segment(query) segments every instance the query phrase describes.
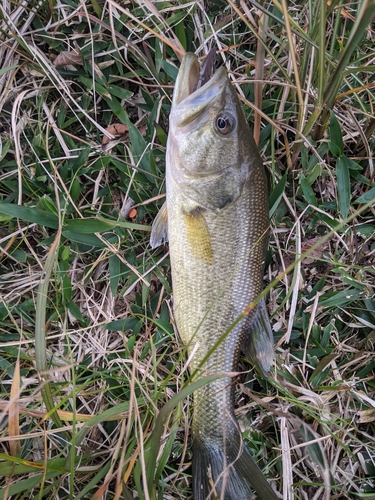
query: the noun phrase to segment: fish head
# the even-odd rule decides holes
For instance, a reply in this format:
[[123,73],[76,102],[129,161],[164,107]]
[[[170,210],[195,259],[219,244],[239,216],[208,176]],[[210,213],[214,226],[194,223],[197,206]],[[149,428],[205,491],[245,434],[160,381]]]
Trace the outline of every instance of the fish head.
[[246,183],[250,181],[251,173],[252,156],[260,160],[259,155],[236,92],[229,79],[226,69],[222,67],[215,71],[212,77],[202,87],[197,88],[200,77],[200,68],[197,57],[189,52],[184,58],[177,78],[171,110],[167,154],[167,166],[174,180],[180,187],[186,196],[211,211],[218,212],[238,199]]

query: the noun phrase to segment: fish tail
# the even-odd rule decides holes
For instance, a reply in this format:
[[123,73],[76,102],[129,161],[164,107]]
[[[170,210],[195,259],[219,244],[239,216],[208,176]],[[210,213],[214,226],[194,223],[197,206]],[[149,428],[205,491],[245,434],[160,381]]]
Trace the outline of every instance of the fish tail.
[[277,500],[276,495],[245,446],[239,429],[237,426],[227,437],[222,446],[216,444],[198,437],[193,439],[193,468],[192,472],[194,500],[252,500],[256,498],[266,500]]

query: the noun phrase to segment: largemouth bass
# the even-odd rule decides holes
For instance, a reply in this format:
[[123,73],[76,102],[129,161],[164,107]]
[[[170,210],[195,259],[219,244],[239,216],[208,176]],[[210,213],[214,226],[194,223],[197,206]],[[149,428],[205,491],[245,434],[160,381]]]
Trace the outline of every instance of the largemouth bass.
[[225,374],[193,393],[194,407],[192,427],[193,443],[193,488],[195,500],[218,499],[231,500],[247,500],[254,498],[252,488],[265,500],[277,498],[243,443],[233,406],[234,393],[233,374],[236,370],[242,348],[266,375],[273,361],[273,337],[264,301],[231,328],[233,324],[261,292],[269,222],[267,184],[262,162],[236,93],[230,82],[225,68],[219,68],[210,79],[202,74],[197,57],[189,52],[183,59],[176,83],[171,110],[166,163],[166,202],[154,222],[150,241],[153,248],[169,240],[175,320],[179,333],[191,356],[190,371],[194,379],[207,374]]

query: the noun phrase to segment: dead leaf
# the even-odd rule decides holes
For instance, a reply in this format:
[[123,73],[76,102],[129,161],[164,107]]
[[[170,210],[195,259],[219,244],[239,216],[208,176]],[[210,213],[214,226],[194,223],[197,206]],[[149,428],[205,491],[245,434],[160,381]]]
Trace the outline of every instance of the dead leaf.
[[[12,437],[20,436],[19,419],[19,405],[18,398],[19,400],[20,380],[20,367],[19,358],[18,358],[15,366],[11,389],[10,393],[9,416],[9,435],[12,439]],[[21,457],[21,444],[20,440],[10,440],[9,443],[10,450],[10,454],[15,457]]]
[[[108,126],[106,129],[107,132],[112,135],[117,139],[124,135],[125,138],[125,135],[128,130],[128,126],[123,124],[118,123]],[[102,146],[106,146],[112,139],[105,135],[104,134],[102,142]]]
[[[318,259],[323,259],[323,252],[327,250],[329,246],[327,241],[325,241],[316,248],[312,250],[308,257],[303,258],[303,263],[307,265],[314,263]],[[321,239],[321,236],[314,237],[306,238],[301,242],[301,254],[304,254],[306,252]],[[285,266],[287,267],[294,262],[296,252],[295,247],[291,247],[287,252],[287,256],[285,257],[284,262]]]
[[81,54],[74,50],[72,51],[64,51],[59,54],[54,61],[54,65],[57,66],[70,66],[68,65],[78,66],[83,64],[82,58]]
[[375,409],[372,408],[367,410],[359,411],[357,414],[359,418],[358,424],[359,423],[369,423],[375,421]]
[[[127,139],[128,126],[120,123],[109,125],[106,129],[107,132],[114,136],[114,139],[110,138],[105,135],[102,141],[102,147],[103,151],[109,150],[114,144],[110,141],[117,140],[123,140]],[[141,135],[144,136],[146,135],[146,126],[139,126],[138,129]]]

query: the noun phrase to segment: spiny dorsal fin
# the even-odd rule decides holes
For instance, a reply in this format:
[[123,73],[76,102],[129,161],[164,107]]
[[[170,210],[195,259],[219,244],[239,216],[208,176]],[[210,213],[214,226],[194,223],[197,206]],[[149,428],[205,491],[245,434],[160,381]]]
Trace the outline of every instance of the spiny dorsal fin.
[[150,239],[150,244],[153,249],[167,242],[168,240],[168,218],[167,205],[165,201],[162,206],[153,223],[152,228]]

